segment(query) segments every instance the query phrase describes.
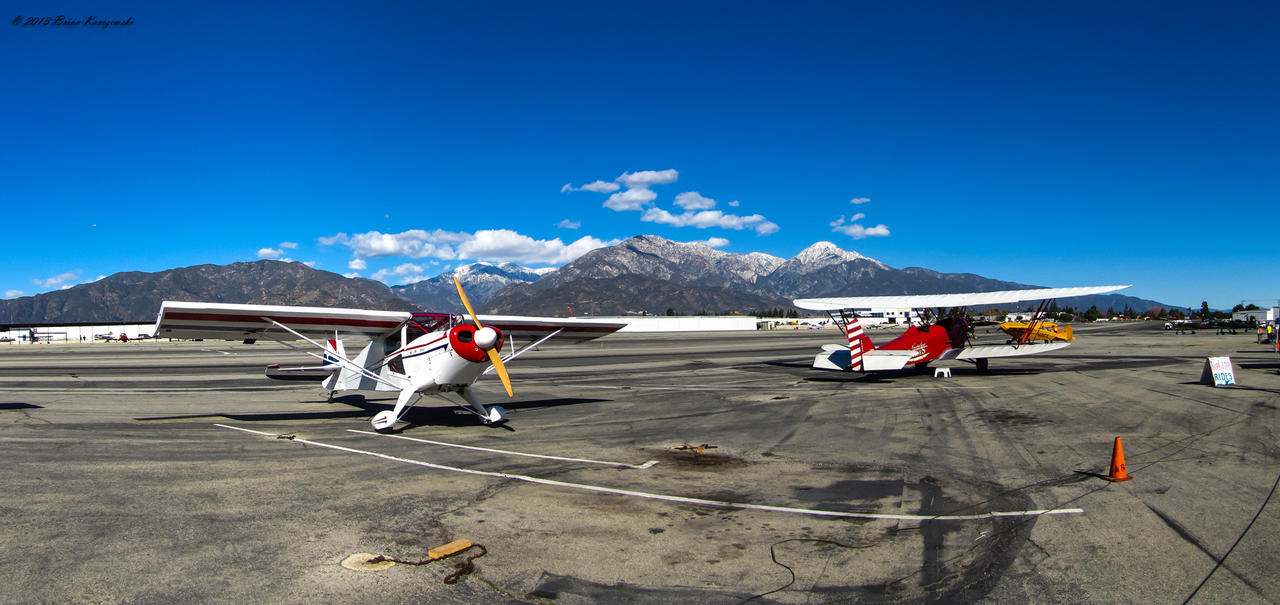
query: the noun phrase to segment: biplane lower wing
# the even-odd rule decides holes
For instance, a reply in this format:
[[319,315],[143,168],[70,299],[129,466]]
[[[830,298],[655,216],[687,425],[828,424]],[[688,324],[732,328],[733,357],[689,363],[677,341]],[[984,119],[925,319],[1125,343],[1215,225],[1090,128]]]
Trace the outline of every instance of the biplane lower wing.
[[953,359],[965,361],[989,358],[1022,356],[1049,352],[1065,348],[1071,344],[1070,342],[1052,342],[1050,343],[1026,343],[1021,345],[1003,344],[968,346],[956,349],[950,349],[939,358],[940,360]]

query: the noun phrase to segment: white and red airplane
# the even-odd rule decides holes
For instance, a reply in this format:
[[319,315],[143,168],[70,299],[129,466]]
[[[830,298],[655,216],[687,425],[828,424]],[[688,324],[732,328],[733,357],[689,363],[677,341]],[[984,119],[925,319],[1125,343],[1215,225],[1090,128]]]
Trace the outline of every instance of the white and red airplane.
[[[476,316],[457,278],[454,283],[472,322],[450,315],[354,309],[164,301],[153,334],[158,338],[241,340],[248,343],[261,339],[274,340],[300,351],[291,341],[303,340],[321,351],[302,351],[323,362],[319,367],[278,369],[277,379],[291,372],[321,372],[331,398],[335,391],[358,390],[399,391],[394,409],[375,414],[371,422],[377,431],[391,430],[420,394],[432,394],[477,414],[487,425],[505,421],[506,410],[496,405],[485,407],[471,390],[471,385],[482,375],[495,370],[510,398],[515,396],[504,364],[554,337],[580,342],[604,336],[625,327],[625,323],[589,319],[506,316]],[[341,335],[368,337],[371,342],[353,359],[346,357]],[[515,337],[528,338],[532,343],[502,358],[504,336],[513,344]],[[451,400],[446,394],[457,394],[463,401]]]
[[[971,328],[962,310],[966,307],[1041,300],[1039,308],[1029,324],[1026,334],[1032,334],[1032,327],[1041,319],[1054,299],[1105,293],[1127,288],[1129,285],[1115,285],[945,294],[797,299],[792,302],[801,309],[827,312],[846,333],[848,345],[826,345],[815,358],[813,368],[865,372],[901,370],[908,366],[922,367],[933,361],[956,359],[975,363],[979,372],[987,371],[990,358],[1020,356],[1057,350],[1069,346],[1069,342],[1030,343],[1024,338],[1018,342],[998,344],[975,344],[970,341]],[[895,339],[879,347],[874,345],[858,320],[857,312],[874,308],[914,309],[953,308],[953,314],[935,321],[909,325],[906,331]]]

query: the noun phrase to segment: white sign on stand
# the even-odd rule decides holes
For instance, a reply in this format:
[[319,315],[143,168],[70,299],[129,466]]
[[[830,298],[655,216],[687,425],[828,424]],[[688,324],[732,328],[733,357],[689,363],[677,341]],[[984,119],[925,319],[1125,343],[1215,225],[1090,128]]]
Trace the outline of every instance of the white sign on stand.
[[1214,386],[1229,386],[1236,385],[1233,366],[1229,357],[1209,357],[1204,364],[1200,380],[1201,384],[1211,384]]

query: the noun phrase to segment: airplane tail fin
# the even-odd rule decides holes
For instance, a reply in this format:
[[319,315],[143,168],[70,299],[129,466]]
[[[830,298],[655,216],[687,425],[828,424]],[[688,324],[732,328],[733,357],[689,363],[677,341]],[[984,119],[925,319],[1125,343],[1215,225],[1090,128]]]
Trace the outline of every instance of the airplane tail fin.
[[855,371],[863,371],[862,356],[875,348],[870,339],[866,334],[856,316],[850,316],[846,318],[845,329],[850,351],[850,364],[849,369]]
[[327,339],[326,344],[324,358],[324,367],[331,368],[336,371],[341,367],[338,360],[346,358],[345,348],[341,339]]
[[1070,341],[1074,339],[1072,326],[1069,324],[1060,326],[1059,330],[1062,340]]

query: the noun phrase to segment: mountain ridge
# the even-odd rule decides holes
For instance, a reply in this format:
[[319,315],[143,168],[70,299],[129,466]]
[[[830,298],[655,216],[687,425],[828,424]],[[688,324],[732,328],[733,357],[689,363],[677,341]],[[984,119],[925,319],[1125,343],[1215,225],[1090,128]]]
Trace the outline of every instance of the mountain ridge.
[[[52,292],[0,302],[0,324],[61,322],[150,321],[164,300],[343,307],[462,313],[463,309],[451,280],[457,275],[474,306],[481,312],[556,316],[589,313],[593,315],[752,312],[794,308],[791,301],[797,298],[945,293],[1033,288],[1038,286],[988,278],[972,273],[942,273],[921,267],[896,268],[856,252],[843,250],[830,241],[816,242],[789,259],[756,252],[745,254],[725,252],[697,242],[678,242],[651,235],[639,235],[612,246],[596,249],[557,269],[532,269],[513,263],[479,262],[461,266],[431,279],[394,287],[370,279],[346,277],[297,263],[266,260],[218,265],[197,265],[153,273],[121,272],[94,282]],[[1119,293],[1059,300],[1060,307],[1145,310],[1153,306],[1180,308]]]

